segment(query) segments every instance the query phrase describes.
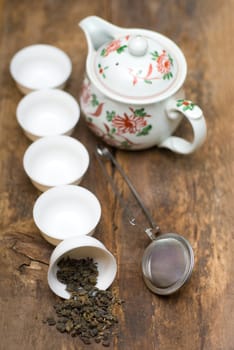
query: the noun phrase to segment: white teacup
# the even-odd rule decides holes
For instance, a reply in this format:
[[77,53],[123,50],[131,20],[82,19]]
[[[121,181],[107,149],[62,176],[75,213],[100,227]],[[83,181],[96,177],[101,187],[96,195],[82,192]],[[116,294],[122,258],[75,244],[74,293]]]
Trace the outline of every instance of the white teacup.
[[35,202],[33,209],[33,217],[36,225],[45,239],[51,244],[56,245],[62,241],[69,238],[82,236],[85,235],[92,235],[101,217],[101,206],[99,200],[92,192],[81,186],[67,185],[65,186],[60,186],[52,188],[40,195]]
[[58,89],[44,89],[42,90],[35,91],[23,97],[17,107],[16,114],[17,120],[19,124],[28,138],[33,141],[42,137],[58,135],[71,135],[75,127],[79,120],[80,112],[79,104],[73,96],[66,92]]
[[114,257],[106,248],[100,241],[92,237],[86,236],[79,236],[81,237],[76,237],[62,241],[54,250],[51,256],[49,265],[48,276],[48,283],[52,291],[57,295],[67,300],[70,297],[70,293],[66,291],[66,285],[57,280],[56,274],[58,270],[58,262],[63,258],[68,256],[75,259],[88,258],[93,258],[94,262],[97,263],[98,273],[98,277],[96,287],[102,290],[107,289],[112,283],[116,275],[117,270],[117,266],[116,261]]
[[69,136],[61,135],[56,136],[50,136],[41,138],[33,142],[26,150],[23,159],[23,164],[25,172],[31,180],[35,187],[41,191],[45,191],[52,187],[73,184],[79,184],[87,170],[89,165],[89,155],[85,146],[76,139]]
[[72,71],[72,63],[68,55],[60,49],[51,45],[43,44],[37,44],[35,45],[27,46],[16,53],[13,57],[10,63],[10,72],[18,88],[23,94],[27,94],[35,90],[38,90],[52,88],[56,88],[63,89]]

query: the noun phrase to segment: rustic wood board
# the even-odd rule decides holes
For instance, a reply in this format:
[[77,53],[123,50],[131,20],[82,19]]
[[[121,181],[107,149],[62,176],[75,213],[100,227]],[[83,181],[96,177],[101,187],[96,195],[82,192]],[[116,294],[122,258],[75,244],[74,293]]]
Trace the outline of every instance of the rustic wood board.
[[[15,52],[25,46],[36,43],[48,43],[59,47],[69,54],[73,63],[73,72],[66,90],[78,98],[83,77],[87,48],[84,36],[76,24],[87,15],[97,15],[125,27],[145,27],[162,33],[175,40],[184,52],[188,62],[188,75],[185,85],[186,95],[203,107],[207,121],[208,135],[206,143],[199,151],[189,156],[176,155],[171,152],[155,148],[138,152],[115,151],[116,156],[140,192],[145,203],[164,230],[181,232],[191,241],[195,254],[195,268],[190,282],[178,293],[169,297],[158,297],[147,290],[142,279],[140,263],[143,252],[149,241],[145,235],[128,224],[126,216],[103,177],[94,157],[93,152],[97,140],[81,120],[73,135],[87,146],[91,157],[90,167],[82,184],[97,195],[102,205],[102,217],[95,234],[117,258],[118,272],[113,288],[126,303],[118,309],[119,332],[110,348],[114,349],[203,350],[234,350],[233,326],[234,322],[234,273],[233,254],[234,250],[233,193],[233,149],[234,122],[233,76],[234,24],[233,18],[234,2],[217,0],[146,1],[102,0],[97,1],[27,0],[0,0],[0,227],[0,350],[54,350],[60,349],[67,350],[88,348],[78,339],[59,333],[55,329],[43,324],[42,320],[53,312],[53,304],[57,299],[47,286],[47,273],[49,258],[53,249],[41,236],[33,221],[32,214],[33,204],[40,193],[33,187],[23,170],[22,157],[29,143],[17,124],[15,116],[16,107],[22,96],[9,75],[9,62]],[[136,211],[142,223],[147,223],[119,175],[112,170],[113,175],[130,207]],[[190,135],[190,129],[185,122],[179,129],[178,134]],[[92,344],[89,349],[101,349],[102,345]]]

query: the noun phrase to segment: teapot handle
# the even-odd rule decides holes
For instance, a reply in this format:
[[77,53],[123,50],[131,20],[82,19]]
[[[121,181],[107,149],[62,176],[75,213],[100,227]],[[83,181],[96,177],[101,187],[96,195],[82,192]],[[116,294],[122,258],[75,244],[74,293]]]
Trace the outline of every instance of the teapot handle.
[[167,106],[166,110],[168,118],[172,120],[178,118],[178,112],[182,113],[184,117],[186,117],[192,127],[194,135],[194,138],[192,142],[190,142],[180,137],[174,136],[170,136],[159,144],[159,147],[167,148],[177,153],[184,154],[189,154],[193,152],[202,145],[206,138],[207,132],[206,122],[201,109],[191,101],[183,99],[177,100],[171,100]]

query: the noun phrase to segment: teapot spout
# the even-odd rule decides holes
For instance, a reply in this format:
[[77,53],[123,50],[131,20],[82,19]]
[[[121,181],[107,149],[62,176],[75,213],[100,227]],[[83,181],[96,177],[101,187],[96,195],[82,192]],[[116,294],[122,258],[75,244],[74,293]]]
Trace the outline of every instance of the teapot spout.
[[121,32],[121,28],[118,27],[96,16],[90,16],[85,18],[79,22],[79,25],[84,32],[87,40],[88,47],[90,51],[97,50],[105,43],[114,39],[116,35],[117,35]]

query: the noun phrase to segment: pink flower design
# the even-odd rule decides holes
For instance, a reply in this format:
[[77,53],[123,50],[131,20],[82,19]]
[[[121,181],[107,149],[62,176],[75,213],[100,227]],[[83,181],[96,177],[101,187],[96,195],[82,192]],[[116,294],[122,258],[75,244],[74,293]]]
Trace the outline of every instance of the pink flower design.
[[[110,132],[109,128],[105,123],[104,126],[107,132],[105,132],[100,128],[93,123],[94,122],[87,121],[87,124],[91,131],[97,136],[103,139],[103,141],[110,145],[111,146],[117,147],[121,147],[123,143],[123,142],[127,142],[127,143],[129,146],[134,143],[129,141],[129,140],[122,137],[122,139],[118,140],[113,138],[111,134],[108,132]],[[124,146],[123,148],[125,148]]]
[[153,67],[151,63],[150,63],[148,67],[148,71],[147,71],[146,75],[143,76],[141,75],[141,71],[135,73],[133,69],[131,68],[128,69],[130,74],[132,75],[133,79],[133,85],[135,85],[137,84],[139,80],[143,80],[145,83],[152,84],[152,81],[160,78],[156,76],[152,77]]
[[157,68],[160,73],[165,74],[170,72],[171,66],[171,62],[165,50],[164,49],[162,53],[157,59]]
[[81,96],[82,94],[83,103],[87,105],[88,104],[91,97],[90,83],[88,82],[84,82],[83,87],[82,85],[82,89]]
[[111,52],[115,51],[120,48],[121,44],[121,41],[119,39],[115,39],[117,40],[112,41],[107,47],[105,51],[104,56],[108,56]]
[[112,125],[116,128],[118,133],[121,134],[127,133],[134,134],[139,131],[148,124],[147,123],[142,117],[137,117],[133,115],[128,116],[125,112],[124,115],[125,116],[115,116],[112,120]]

